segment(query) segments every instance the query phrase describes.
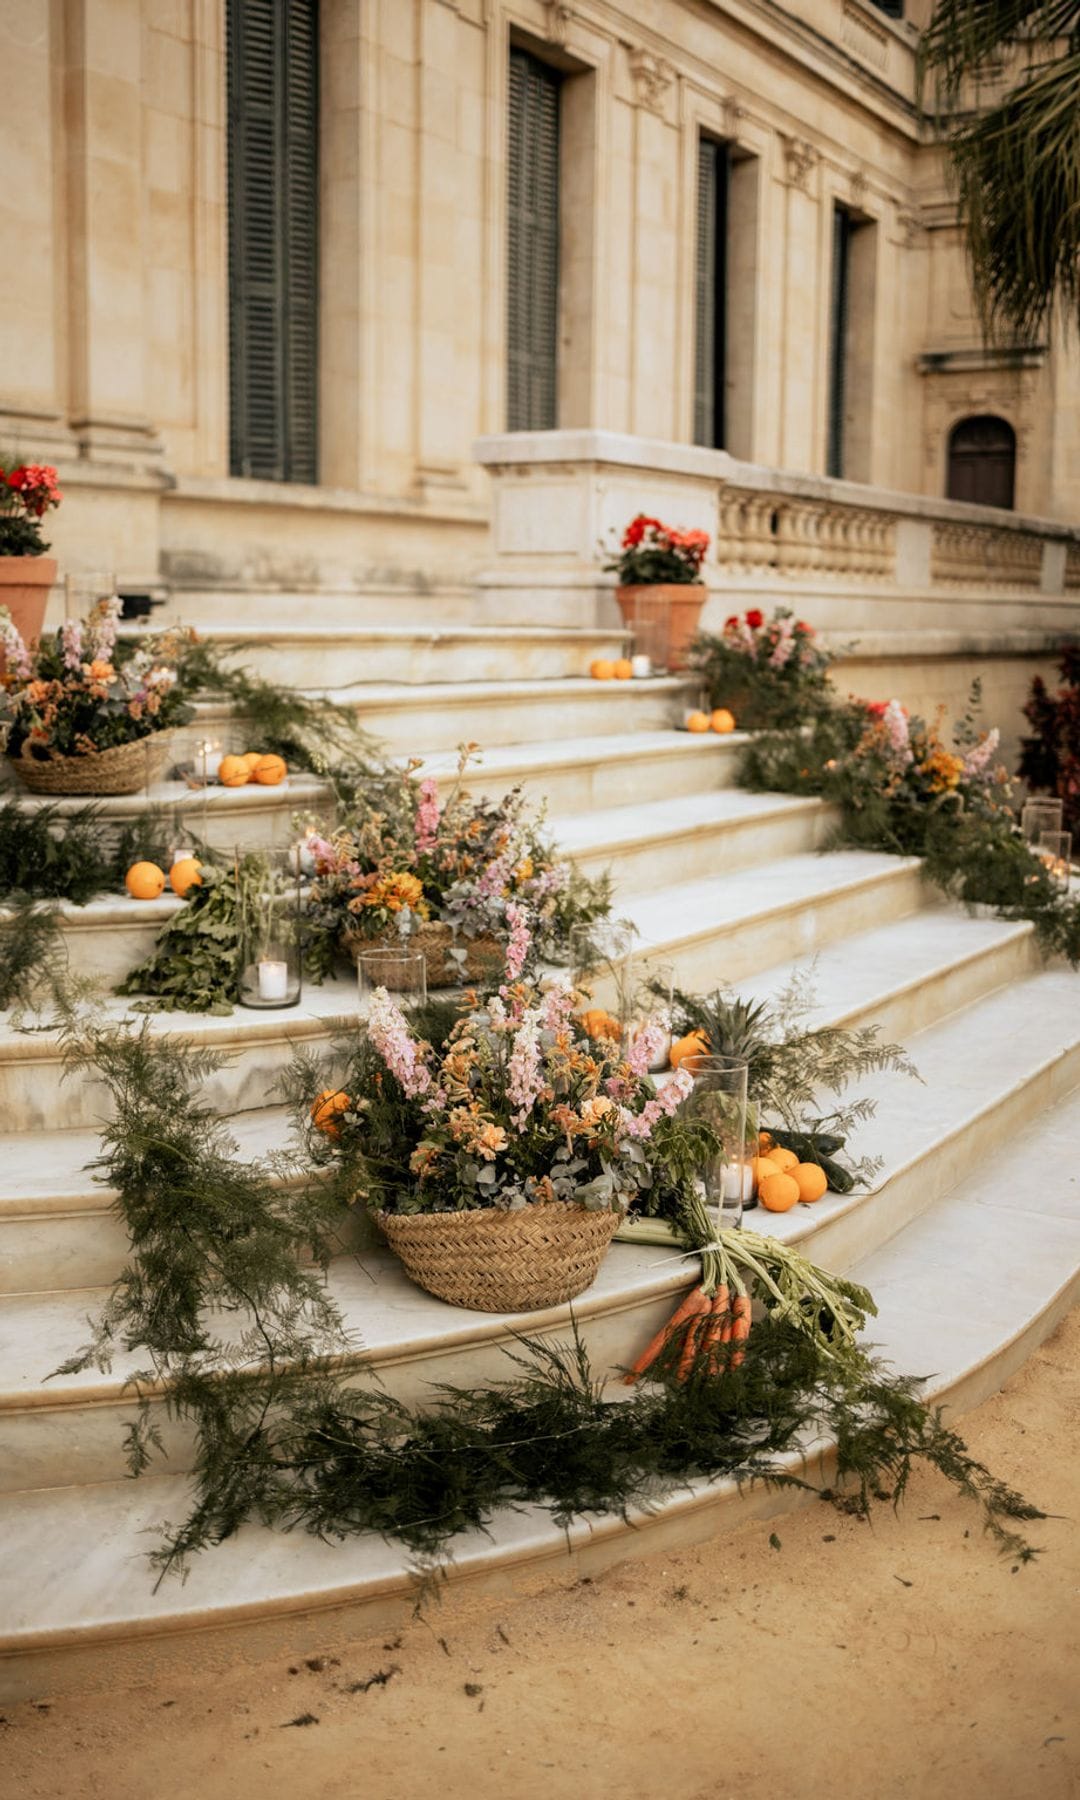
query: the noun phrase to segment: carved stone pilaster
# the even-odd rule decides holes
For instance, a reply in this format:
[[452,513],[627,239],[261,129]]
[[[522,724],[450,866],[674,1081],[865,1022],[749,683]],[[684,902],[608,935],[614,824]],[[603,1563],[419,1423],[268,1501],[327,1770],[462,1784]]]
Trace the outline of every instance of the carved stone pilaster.
[[573,15],[573,8],[563,0],[544,0],[546,15],[544,36],[547,40],[563,48],[566,44],[570,25]]

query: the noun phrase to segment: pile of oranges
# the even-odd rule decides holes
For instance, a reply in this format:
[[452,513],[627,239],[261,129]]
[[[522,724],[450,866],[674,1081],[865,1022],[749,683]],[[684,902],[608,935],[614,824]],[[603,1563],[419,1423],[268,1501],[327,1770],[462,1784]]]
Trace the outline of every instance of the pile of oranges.
[[[166,876],[163,870],[153,862],[141,861],[129,868],[125,877],[125,885],[129,895],[136,900],[156,900],[163,894],[166,886]],[[169,872],[168,883],[178,898],[184,899],[191,889],[202,884],[200,861],[196,857],[188,856],[176,859]]]
[[789,1211],[798,1203],[810,1204],[820,1200],[827,1190],[827,1179],[819,1164],[800,1162],[794,1152],[774,1142],[768,1133],[759,1133],[758,1154],[751,1163],[758,1198],[766,1210],[780,1213]]
[[227,787],[235,787],[253,782],[262,785],[278,785],[286,778],[288,764],[278,754],[249,753],[225,755],[222,759],[218,774],[219,783]]
[[594,680],[628,680],[632,678],[633,670],[631,661],[625,657],[615,660],[600,658],[591,661],[589,673]]
[[709,713],[699,710],[689,712],[686,721],[686,729],[693,734],[711,732],[726,734],[736,730],[736,722],[732,713],[727,708],[718,708]]

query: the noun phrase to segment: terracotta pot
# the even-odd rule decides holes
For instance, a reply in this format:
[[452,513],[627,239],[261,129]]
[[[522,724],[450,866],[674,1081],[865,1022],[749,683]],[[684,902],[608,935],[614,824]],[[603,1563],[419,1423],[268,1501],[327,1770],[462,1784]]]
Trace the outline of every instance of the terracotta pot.
[[[57,563],[54,558],[40,556],[0,557],[0,606],[7,606],[17,629],[27,645],[41,636],[50,591],[56,577]],[[0,674],[4,668],[4,658],[0,652]]]
[[686,667],[689,647],[698,631],[699,619],[708,593],[704,583],[690,584],[661,584],[618,586],[615,592],[625,626],[637,634],[637,648],[649,655],[657,666],[679,671]]

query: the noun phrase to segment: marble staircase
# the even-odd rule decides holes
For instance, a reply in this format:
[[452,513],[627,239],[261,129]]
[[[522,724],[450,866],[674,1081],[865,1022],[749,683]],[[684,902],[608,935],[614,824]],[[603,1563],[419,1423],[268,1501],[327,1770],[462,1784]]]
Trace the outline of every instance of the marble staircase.
[[[251,618],[219,606],[210,629],[261,658],[259,666],[344,695],[396,750],[424,752],[424,770],[449,783],[460,736],[485,744],[469,786],[492,791],[519,783],[549,800],[552,829],[585,870],[613,869],[617,908],[637,925],[639,957],[692,986],[732,983],[750,996],[776,993],[813,956],[817,1020],[877,1023],[907,1046],[922,1080],[891,1073],[870,1083],[879,1111],[854,1148],[882,1158],[866,1191],[750,1221],[872,1286],[881,1306],[873,1337],[901,1368],[931,1376],[931,1391],[958,1409],[994,1390],[1059,1319],[1080,1287],[1080,1005],[1080,976],[1041,961],[1029,927],[947,908],[926,886],[915,861],[849,851],[819,856],[830,818],[817,802],[746,794],[734,786],[739,740],[691,737],[674,729],[687,694],[679,681],[592,685],[582,672],[609,641],[600,631],[395,627],[270,622],[257,648]],[[0,1023],[0,1627],[0,1696],[43,1695],[114,1680],[135,1682],[198,1645],[209,1660],[286,1644],[295,1655],[353,1626],[393,1619],[413,1593],[414,1573],[400,1547],[359,1540],[336,1546],[252,1526],[196,1562],[187,1582],[154,1586],[145,1558],[155,1523],[182,1515],[191,1442],[183,1428],[166,1427],[171,1458],[135,1484],[125,1479],[121,1436],[132,1405],[123,1380],[139,1359],[121,1354],[111,1372],[47,1379],[84,1339],[127,1248],[105,1190],[88,1171],[106,1098],[89,1075],[64,1076],[57,1037]],[[437,1381],[497,1380],[516,1330],[568,1335],[570,1308],[511,1318],[457,1312],[412,1288],[388,1254],[340,1254],[327,1278],[353,1335],[347,1363],[411,1400]],[[571,1560],[582,1569],[701,1537],[793,1503],[772,1493],[698,1484],[635,1523],[598,1517],[562,1535],[538,1509],[496,1519],[490,1534],[453,1545],[452,1577],[488,1585]],[[151,1030],[219,1048],[228,1059],[209,1089],[243,1149],[260,1155],[283,1143],[288,1125],[273,1096],[274,1079],[298,1042],[332,1059],[339,1035],[356,1027],[356,987],[344,980],[309,989],[295,1012],[207,1019],[151,1015]],[[629,1361],[689,1282],[691,1269],[669,1251],[634,1242],[631,1229],[573,1310],[598,1369]],[[175,901],[138,904],[115,895],[63,913],[71,964],[111,982],[143,956]],[[292,777],[286,789],[214,793],[215,842],[279,840],[319,797],[314,784]],[[150,798],[201,808],[202,798],[171,788]],[[148,804],[143,796],[106,806],[114,814]]]

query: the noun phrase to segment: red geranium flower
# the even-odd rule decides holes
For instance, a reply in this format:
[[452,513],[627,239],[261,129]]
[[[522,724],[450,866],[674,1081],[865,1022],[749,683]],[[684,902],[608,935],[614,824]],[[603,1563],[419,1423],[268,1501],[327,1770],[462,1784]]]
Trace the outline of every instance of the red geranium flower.
[[731,615],[725,620],[724,627],[725,631],[738,627],[739,622],[738,615]]
[[745,623],[753,630],[758,630],[764,624],[764,614],[758,609],[750,609],[745,616]]

